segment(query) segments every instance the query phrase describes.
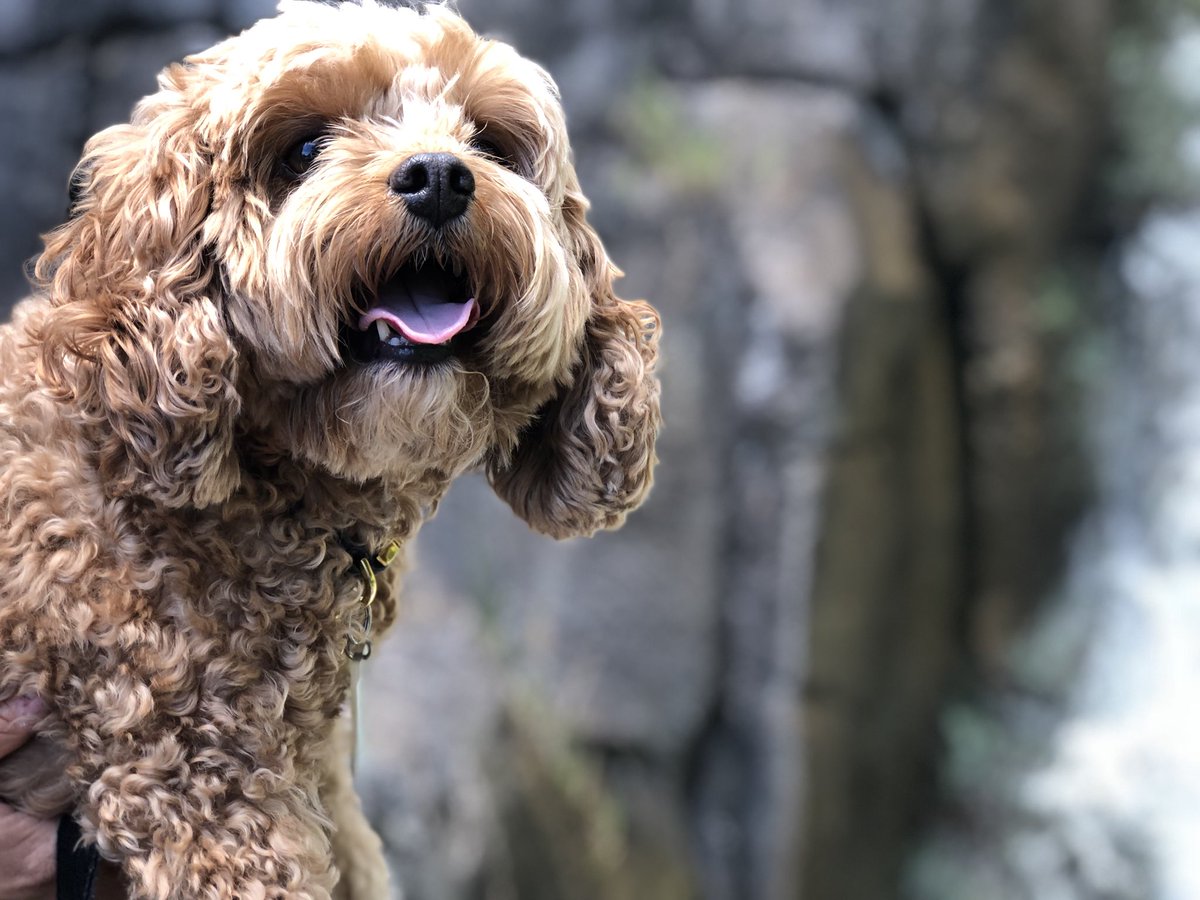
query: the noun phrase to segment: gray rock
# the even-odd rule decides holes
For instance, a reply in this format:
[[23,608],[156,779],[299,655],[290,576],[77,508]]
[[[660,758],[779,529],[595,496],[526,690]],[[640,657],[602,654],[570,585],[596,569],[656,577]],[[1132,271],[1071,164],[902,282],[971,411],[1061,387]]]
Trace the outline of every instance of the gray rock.
[[188,24],[156,32],[116,35],[97,44],[92,51],[91,74],[94,100],[89,106],[90,131],[95,132],[108,125],[129,121],[134,105],[143,97],[157,90],[156,76],[164,67],[209,46],[226,35],[208,24]]
[[156,27],[215,20],[220,14],[221,0],[124,0],[120,3],[110,1],[110,5],[122,16],[129,16],[150,27]]
[[222,15],[230,30],[234,32],[249,26],[259,19],[274,15],[278,4],[276,0],[220,0]]
[[73,49],[63,49],[17,63],[0,63],[0,120],[6,123],[0,178],[0,197],[4,198],[5,214],[0,221],[0,310],[5,309],[29,291],[21,266],[40,249],[38,235],[64,220],[67,204],[67,179],[78,157],[78,144],[82,141],[85,104],[88,91],[84,61]]
[[870,40],[874,37],[873,23],[879,19],[878,4],[858,0],[833,4],[817,0],[800,0],[782,5],[774,0],[693,0],[691,25],[710,62],[712,74],[740,72],[769,77],[796,77],[819,82],[838,83],[857,90],[874,84],[878,80],[877,60]]
[[436,900],[463,897],[484,869],[495,834],[498,811],[497,789],[487,768],[500,741],[499,728],[504,693],[496,662],[487,652],[488,637],[475,608],[437,583],[436,575],[424,566],[414,578],[397,634],[363,671],[362,754],[359,779],[366,808],[383,837],[408,900]]
[[0,52],[11,53],[36,40],[42,31],[39,10],[44,4],[40,0],[10,0],[0,6]]

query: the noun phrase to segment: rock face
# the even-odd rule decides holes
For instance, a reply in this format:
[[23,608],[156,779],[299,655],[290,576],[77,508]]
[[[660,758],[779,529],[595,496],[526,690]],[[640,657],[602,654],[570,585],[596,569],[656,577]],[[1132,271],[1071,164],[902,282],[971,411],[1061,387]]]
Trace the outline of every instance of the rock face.
[[[867,900],[897,895],[903,856],[929,806],[939,710],[952,676],[968,664],[987,666],[1059,567],[1063,532],[1085,493],[1063,363],[1070,344],[1046,317],[1046,286],[1055,260],[1088,244],[1079,226],[1103,129],[1108,0],[897,0],[883,8],[866,0],[676,0],[657,4],[461,0],[464,15],[543,62],[562,85],[583,183],[612,257],[628,273],[618,292],[651,299],[664,314],[664,429],[653,498],[619,533],[558,545],[528,533],[478,479],[460,483],[418,541],[408,614],[368,669],[364,791],[409,898],[653,898]],[[65,2],[9,0],[0,11],[0,100],[10,131],[0,151],[0,191],[9,205],[0,242],[0,287],[16,298],[21,260],[36,250],[35,233],[60,220],[66,179],[85,135],[124,115],[160,65],[265,12],[270,3],[106,0],[81,13]]]
[[6,124],[5,144],[0,154],[0,194],[7,207],[0,229],[0,304],[6,309],[27,290],[21,266],[40,249],[39,234],[62,222],[66,211],[66,183],[85,140],[104,126],[127,120],[135,102],[155,88],[155,75],[166,64],[210,44],[275,9],[275,0],[89,0],[83,4],[64,0],[6,0],[0,4],[0,111]]

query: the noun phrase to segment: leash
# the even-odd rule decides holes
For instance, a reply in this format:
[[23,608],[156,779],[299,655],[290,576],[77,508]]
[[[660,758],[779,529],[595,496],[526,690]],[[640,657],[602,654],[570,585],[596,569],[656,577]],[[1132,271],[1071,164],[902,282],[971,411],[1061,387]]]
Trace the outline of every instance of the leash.
[[351,662],[351,684],[349,696],[349,711],[352,729],[351,750],[351,773],[356,773],[360,747],[363,743],[363,721],[361,713],[361,663],[370,657],[372,650],[371,631],[373,623],[373,606],[378,594],[378,576],[395,560],[400,550],[399,543],[391,541],[378,553],[373,555],[364,547],[354,543],[344,536],[339,536],[340,544],[352,557],[352,570],[357,570],[362,580],[359,602],[361,618],[359,624],[364,638],[360,641],[348,635],[344,653]]
[[56,857],[56,900],[93,900],[100,859],[96,846],[83,846],[81,829],[72,815],[68,814],[60,818],[57,834]]

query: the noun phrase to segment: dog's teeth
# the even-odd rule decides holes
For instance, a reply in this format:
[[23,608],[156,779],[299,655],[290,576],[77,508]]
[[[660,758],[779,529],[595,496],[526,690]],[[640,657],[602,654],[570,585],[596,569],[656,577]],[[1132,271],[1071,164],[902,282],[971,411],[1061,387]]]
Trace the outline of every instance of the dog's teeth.
[[401,340],[399,336],[393,336],[386,341],[390,346],[397,347],[401,346]]
[[392,331],[388,324],[383,319],[377,319],[375,323],[379,339],[384,342],[388,342],[390,337],[392,337]]

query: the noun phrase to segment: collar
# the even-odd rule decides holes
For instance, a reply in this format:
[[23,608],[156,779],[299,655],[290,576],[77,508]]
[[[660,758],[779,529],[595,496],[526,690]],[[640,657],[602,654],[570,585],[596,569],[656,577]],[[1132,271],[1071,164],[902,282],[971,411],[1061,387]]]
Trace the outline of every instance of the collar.
[[371,631],[373,620],[372,608],[378,592],[377,575],[383,572],[398,556],[401,546],[394,540],[388,541],[378,553],[372,553],[363,545],[357,543],[344,534],[338,534],[338,540],[343,549],[351,556],[352,562],[351,568],[362,580],[358,603],[360,619],[359,623],[363,637],[361,641],[348,636],[344,653],[352,661],[359,662],[369,658],[372,650]]

